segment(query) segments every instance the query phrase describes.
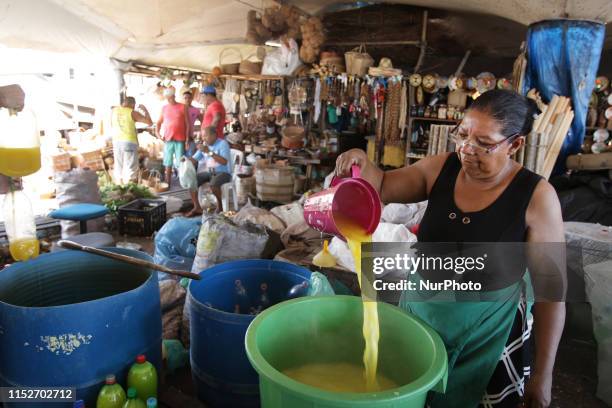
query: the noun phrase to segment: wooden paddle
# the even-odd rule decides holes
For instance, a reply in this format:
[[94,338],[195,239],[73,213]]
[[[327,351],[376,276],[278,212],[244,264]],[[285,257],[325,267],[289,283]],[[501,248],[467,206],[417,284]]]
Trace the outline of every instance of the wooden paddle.
[[144,260],[129,256],[83,245],[77,243],[69,240],[58,240],[58,245],[63,248],[82,251],[109,258],[122,262],[137,266],[143,267],[164,272],[170,274],[195,280],[199,280],[201,279],[200,275],[194,273],[176,270]]

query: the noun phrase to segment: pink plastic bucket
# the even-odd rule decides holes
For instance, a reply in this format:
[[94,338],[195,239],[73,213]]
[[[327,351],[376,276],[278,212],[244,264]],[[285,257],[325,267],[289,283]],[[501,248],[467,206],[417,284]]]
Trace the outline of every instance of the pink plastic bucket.
[[360,177],[360,167],[352,166],[352,178],[333,178],[330,188],[310,196],[304,203],[304,218],[308,225],[319,231],[335,235],[345,240],[336,225],[334,217],[340,214],[353,220],[364,229],[367,233],[372,234],[378,226],[381,215],[381,202],[377,191],[366,181]]

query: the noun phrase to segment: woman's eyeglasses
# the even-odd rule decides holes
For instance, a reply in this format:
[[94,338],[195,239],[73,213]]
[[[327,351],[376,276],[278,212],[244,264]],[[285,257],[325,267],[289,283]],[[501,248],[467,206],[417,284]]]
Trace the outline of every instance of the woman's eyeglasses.
[[478,155],[484,155],[493,153],[494,151],[506,142],[511,143],[515,138],[519,136],[519,133],[514,134],[505,139],[498,143],[494,144],[483,144],[477,141],[475,143],[469,142],[467,136],[463,136],[458,133],[461,124],[458,124],[450,133],[451,139],[455,144],[457,149],[462,149],[469,146],[474,153]]

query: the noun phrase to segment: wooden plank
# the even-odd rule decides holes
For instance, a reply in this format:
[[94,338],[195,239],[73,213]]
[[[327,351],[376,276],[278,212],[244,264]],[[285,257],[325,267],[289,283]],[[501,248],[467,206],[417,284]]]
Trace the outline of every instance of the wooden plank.
[[562,146],[568,131],[571,125],[574,115],[573,111],[570,111],[564,118],[561,125],[551,141],[550,147],[547,153],[542,170],[541,175],[547,179],[549,178]]
[[574,170],[597,170],[612,169],[612,152],[604,152],[606,153],[592,154],[581,154],[568,156],[566,160],[566,168]]
[[550,103],[547,107],[546,111],[542,113],[542,118],[538,121],[537,125],[534,129],[536,133],[540,133],[544,131],[545,126],[549,123],[554,112],[556,111],[557,105],[560,101],[559,97],[556,95],[554,95]]
[[231,79],[251,81],[256,81],[277,80],[282,80],[286,77],[282,76],[273,75],[241,75],[243,74],[229,75],[225,74],[220,76],[220,78],[225,79]]

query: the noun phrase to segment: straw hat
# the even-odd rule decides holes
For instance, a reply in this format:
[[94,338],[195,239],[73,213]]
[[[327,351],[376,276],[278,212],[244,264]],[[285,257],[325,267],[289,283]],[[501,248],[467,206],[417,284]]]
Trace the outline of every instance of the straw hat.
[[393,68],[393,66],[392,62],[390,58],[384,57],[383,59],[382,57],[379,63],[379,68]]

